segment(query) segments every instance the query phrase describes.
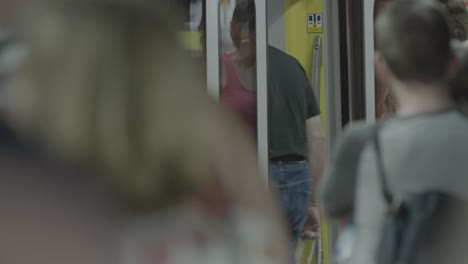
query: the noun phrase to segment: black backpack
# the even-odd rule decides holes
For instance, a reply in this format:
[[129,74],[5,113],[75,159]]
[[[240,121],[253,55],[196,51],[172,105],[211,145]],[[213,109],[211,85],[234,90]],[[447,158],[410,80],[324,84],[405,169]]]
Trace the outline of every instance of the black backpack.
[[379,125],[377,125],[373,134],[373,141],[376,151],[377,163],[379,175],[381,182],[382,192],[387,206],[387,210],[376,257],[376,264],[409,264],[414,262],[415,257],[419,251],[420,246],[428,235],[435,224],[435,220],[442,212],[449,199],[449,195],[445,193],[437,191],[426,191],[409,195],[398,201],[393,197],[388,187],[383,163],[382,154],[378,137]]

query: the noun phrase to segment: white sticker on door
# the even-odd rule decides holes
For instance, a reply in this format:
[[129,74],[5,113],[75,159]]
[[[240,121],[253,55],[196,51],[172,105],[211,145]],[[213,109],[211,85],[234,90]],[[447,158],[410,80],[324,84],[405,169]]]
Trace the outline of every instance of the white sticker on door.
[[323,31],[323,14],[321,13],[311,13],[307,14],[307,29],[309,33],[322,33]]

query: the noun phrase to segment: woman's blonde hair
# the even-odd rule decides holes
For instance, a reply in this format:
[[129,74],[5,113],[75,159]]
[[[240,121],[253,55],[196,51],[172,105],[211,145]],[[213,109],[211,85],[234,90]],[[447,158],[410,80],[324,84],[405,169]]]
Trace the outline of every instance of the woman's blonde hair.
[[41,7],[42,12],[35,11],[27,36],[30,52],[30,62],[27,67],[28,76],[37,100],[34,132],[39,133],[42,140],[55,151],[75,160],[91,161],[107,172],[122,190],[137,200],[153,204],[166,204],[188,194],[202,191],[210,185],[217,171],[217,149],[223,144],[222,134],[226,135],[226,129],[232,129],[231,133],[236,133],[232,140],[243,146],[242,131],[222,118],[219,109],[206,96],[197,73],[176,44],[175,32],[159,7],[149,1],[62,0],[49,2]]
[[[194,198],[215,211],[220,208],[231,212],[238,208],[261,217],[263,223],[273,231],[263,232],[268,241],[260,245],[262,253],[271,255],[273,259],[280,260],[287,257],[286,234],[281,217],[265,184],[259,176],[254,148],[246,133],[230,114],[209,99],[197,73],[179,48],[170,21],[154,5],[154,0],[145,4],[143,0],[49,0],[50,5],[41,5],[43,12],[36,11],[31,16],[26,41],[30,49],[29,63],[26,68],[26,77],[30,84],[29,93],[34,93],[37,102],[32,131],[39,134],[38,139],[57,152],[72,160],[84,161],[101,168],[131,204],[133,208],[142,210],[173,206],[187,198]],[[230,219],[237,222],[243,219]]]

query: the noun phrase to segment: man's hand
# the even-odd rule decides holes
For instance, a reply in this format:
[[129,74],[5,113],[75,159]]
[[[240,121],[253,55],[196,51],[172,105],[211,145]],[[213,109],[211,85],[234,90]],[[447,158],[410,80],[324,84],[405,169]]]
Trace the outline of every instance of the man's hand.
[[320,225],[320,216],[319,209],[316,203],[312,202],[309,208],[307,213],[307,217],[301,237],[304,240],[311,240],[319,239],[321,234]]

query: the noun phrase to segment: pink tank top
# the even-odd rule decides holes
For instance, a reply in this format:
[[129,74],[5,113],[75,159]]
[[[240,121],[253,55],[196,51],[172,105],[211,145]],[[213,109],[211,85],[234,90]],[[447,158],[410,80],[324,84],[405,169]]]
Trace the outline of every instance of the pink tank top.
[[221,98],[222,102],[227,104],[241,119],[247,125],[256,141],[257,121],[257,95],[255,91],[251,91],[246,89],[237,76],[233,63],[227,54],[223,54],[222,59],[224,64],[226,77],[226,83],[223,89]]

